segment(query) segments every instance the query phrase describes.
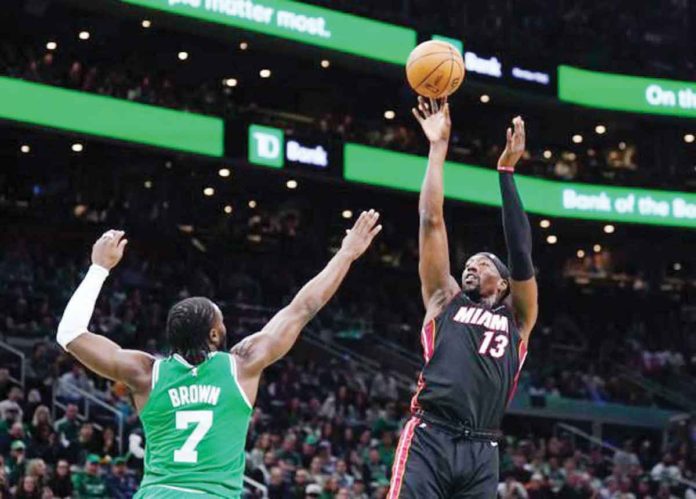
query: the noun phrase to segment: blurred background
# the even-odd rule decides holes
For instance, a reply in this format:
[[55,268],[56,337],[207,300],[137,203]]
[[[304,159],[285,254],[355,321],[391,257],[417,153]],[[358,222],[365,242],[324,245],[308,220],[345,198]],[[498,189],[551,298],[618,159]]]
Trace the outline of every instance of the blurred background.
[[363,208],[380,211],[385,229],[327,308],[311,323],[290,355],[265,373],[248,437],[247,497],[385,498],[395,447],[421,365],[419,333],[423,314],[417,271],[417,198],[428,146],[410,112],[416,98],[405,81],[403,64],[415,44],[439,36],[461,48],[467,65],[466,83],[451,99],[453,134],[449,157],[446,211],[453,271],[460,272],[467,256],[484,249],[505,255],[494,166],[510,119],[520,113],[527,124],[528,149],[517,179],[532,224],[541,309],[518,390],[503,425],[500,498],[696,498],[696,230],[696,3],[691,0],[601,3],[576,0],[554,2],[375,0],[371,2],[260,0],[4,0],[0,20],[0,404],[0,497],[131,497],[139,484],[145,440],[126,388],[87,374],[56,346],[53,335],[64,306],[89,265],[89,246],[106,228],[124,228],[130,241],[127,255],[102,292],[90,327],[125,346],[164,354],[164,320],[169,307],[184,296],[205,295],[221,304],[232,342],[258,330],[339,247],[342,235]]

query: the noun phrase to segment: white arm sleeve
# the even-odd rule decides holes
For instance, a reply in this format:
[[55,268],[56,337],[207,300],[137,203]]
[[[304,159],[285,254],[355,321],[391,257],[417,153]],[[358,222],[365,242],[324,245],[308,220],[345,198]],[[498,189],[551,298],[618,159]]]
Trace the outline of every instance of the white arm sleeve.
[[85,277],[74,293],[67,305],[60,322],[58,326],[57,335],[57,342],[66,350],[69,343],[88,330],[89,322],[93,313],[96,301],[102,286],[109,273],[108,270],[98,265],[92,264]]

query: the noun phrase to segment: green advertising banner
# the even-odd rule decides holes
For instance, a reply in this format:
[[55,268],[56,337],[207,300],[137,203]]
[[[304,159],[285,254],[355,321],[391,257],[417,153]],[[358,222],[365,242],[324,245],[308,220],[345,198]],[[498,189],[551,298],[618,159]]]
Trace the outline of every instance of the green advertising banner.
[[[696,228],[696,194],[672,191],[653,190],[553,181],[517,175],[516,180],[527,211],[548,216],[681,227]],[[344,147],[344,175],[346,180],[413,192],[419,192],[427,163],[427,158],[349,143]],[[492,206],[501,206],[501,201],[496,170],[471,165],[448,162],[445,166],[445,195],[451,199]]]
[[224,125],[222,119],[151,106],[143,104],[4,77],[0,77],[0,118],[25,123],[170,149],[219,157],[223,156],[224,138]]
[[121,0],[127,3],[211,22],[262,33],[395,64],[404,64],[410,52],[416,45],[416,34],[414,30],[332,10],[289,0]]
[[690,82],[595,72],[562,65],[558,69],[558,94],[560,100],[584,106],[639,113],[669,115],[691,118],[696,118],[696,82]]
[[253,124],[249,126],[248,159],[250,163],[276,168],[280,168],[284,167],[285,151],[284,131],[281,129]]

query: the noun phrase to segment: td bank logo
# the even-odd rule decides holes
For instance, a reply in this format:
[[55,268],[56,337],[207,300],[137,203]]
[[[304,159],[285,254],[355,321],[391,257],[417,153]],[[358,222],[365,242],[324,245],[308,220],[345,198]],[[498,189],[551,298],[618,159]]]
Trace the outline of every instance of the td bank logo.
[[284,147],[284,134],[283,130],[275,128],[256,125],[249,126],[249,135],[248,158],[250,163],[268,166],[276,168],[282,168],[284,164],[284,158],[285,154]]

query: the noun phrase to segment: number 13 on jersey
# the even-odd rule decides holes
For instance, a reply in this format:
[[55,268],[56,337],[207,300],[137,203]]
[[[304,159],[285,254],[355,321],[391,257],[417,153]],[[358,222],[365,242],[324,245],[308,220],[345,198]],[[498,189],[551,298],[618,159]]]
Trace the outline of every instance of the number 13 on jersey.
[[[495,358],[499,358],[503,356],[509,343],[508,337],[504,334],[497,334],[492,331],[486,331],[478,351],[481,355],[489,355]],[[491,344],[495,342],[495,346]]]

